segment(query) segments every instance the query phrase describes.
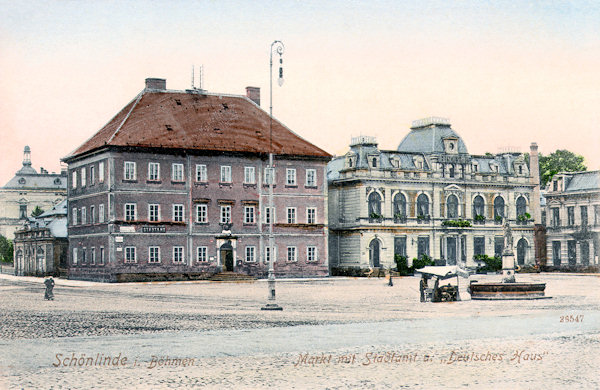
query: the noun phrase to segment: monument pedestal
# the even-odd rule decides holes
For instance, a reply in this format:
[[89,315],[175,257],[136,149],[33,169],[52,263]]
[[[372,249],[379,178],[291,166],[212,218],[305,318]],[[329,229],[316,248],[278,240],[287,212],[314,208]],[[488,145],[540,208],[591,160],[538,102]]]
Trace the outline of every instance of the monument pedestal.
[[515,283],[515,268],[514,266],[515,262],[515,258],[513,253],[503,253],[502,258],[502,273],[503,277],[502,279],[502,283]]

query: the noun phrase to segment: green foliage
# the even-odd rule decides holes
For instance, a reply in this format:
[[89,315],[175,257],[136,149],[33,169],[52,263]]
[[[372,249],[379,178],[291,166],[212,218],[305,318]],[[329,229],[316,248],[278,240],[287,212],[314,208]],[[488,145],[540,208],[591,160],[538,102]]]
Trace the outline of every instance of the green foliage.
[[497,257],[490,257],[486,255],[476,255],[474,260],[480,261],[484,261],[485,265],[477,269],[477,272],[496,272],[502,269],[502,260]]
[[557,173],[562,172],[567,172],[586,171],[587,167],[584,163],[584,157],[573,153],[567,150],[556,150],[556,151],[547,156],[539,155],[540,178],[542,186],[546,186],[547,183],[551,181],[553,176]]
[[407,258],[398,254],[395,254],[394,257],[395,263],[396,261],[397,270],[400,275],[401,276],[405,276],[411,274],[412,272],[411,268],[409,267],[408,266]]
[[36,217],[44,213],[44,212],[45,211],[38,206],[40,205],[36,206],[34,210],[32,211],[31,215],[32,217]]
[[486,219],[484,215],[475,215],[474,220],[477,221],[485,221]]
[[427,255],[422,255],[421,258],[413,258],[413,264],[411,268],[414,272],[414,270],[422,268],[426,266],[431,266],[435,265],[435,262]]
[[502,216],[498,215],[495,216],[495,221],[502,221]]
[[373,212],[372,212],[369,217],[372,219],[381,219],[382,217],[383,216],[377,213]]
[[444,226],[453,227],[471,227],[471,225],[470,221],[460,219],[458,220],[446,220],[442,222],[443,227]]
[[13,263],[13,245],[12,241],[1,235],[0,236],[0,260],[3,262]]
[[517,220],[523,222],[529,221],[531,219],[531,215],[527,212],[523,214],[517,216]]

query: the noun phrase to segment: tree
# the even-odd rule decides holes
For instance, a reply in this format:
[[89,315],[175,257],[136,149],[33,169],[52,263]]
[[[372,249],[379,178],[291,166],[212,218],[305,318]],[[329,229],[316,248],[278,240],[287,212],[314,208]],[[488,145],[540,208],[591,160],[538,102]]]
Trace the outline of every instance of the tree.
[[31,215],[32,217],[36,217],[44,213],[44,212],[45,211],[38,206],[40,205],[36,206],[34,210],[32,211]]
[[567,172],[586,171],[587,169],[584,163],[584,157],[573,153],[567,150],[556,150],[556,151],[547,156],[539,155],[540,178],[542,187],[545,187],[547,183],[551,181],[553,176],[557,173],[562,172]]
[[0,236],[0,261],[7,262],[13,262],[13,246],[12,241],[1,235]]

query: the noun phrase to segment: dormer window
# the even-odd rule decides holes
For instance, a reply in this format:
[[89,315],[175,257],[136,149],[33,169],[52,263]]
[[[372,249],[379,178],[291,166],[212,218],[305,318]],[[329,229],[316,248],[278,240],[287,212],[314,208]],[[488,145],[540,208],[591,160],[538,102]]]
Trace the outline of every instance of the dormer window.
[[378,168],[379,164],[379,155],[368,155],[367,158],[368,163],[371,168]]
[[443,139],[445,152],[449,154],[457,154],[458,152],[458,138],[451,136]]
[[477,163],[473,163],[472,166],[472,171],[475,173],[479,172],[479,164]]
[[374,156],[372,159],[372,167],[375,168],[377,167],[377,160]]

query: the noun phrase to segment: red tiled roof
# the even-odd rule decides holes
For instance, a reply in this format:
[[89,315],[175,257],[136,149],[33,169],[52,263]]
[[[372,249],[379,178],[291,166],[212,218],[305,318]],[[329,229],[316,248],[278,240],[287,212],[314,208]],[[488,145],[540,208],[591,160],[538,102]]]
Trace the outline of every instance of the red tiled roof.
[[[193,93],[173,91],[153,91],[145,90],[128,104],[113,118],[91,138],[64,159],[66,160],[107,145],[118,146],[177,148],[211,151],[226,151],[260,153],[268,153],[270,144],[269,129],[269,115],[246,97],[239,96]],[[274,118],[272,124],[272,147],[275,154],[321,157],[331,157],[328,153],[298,136]]]

